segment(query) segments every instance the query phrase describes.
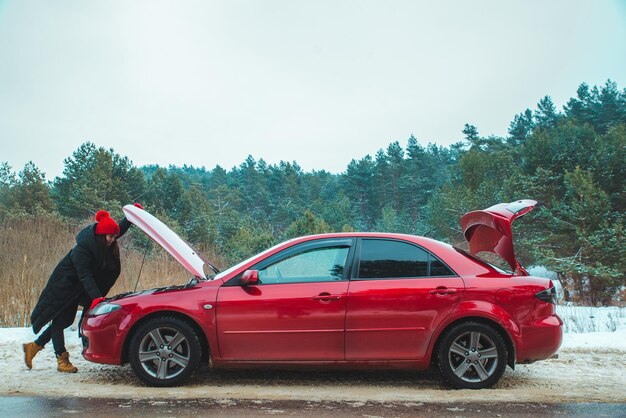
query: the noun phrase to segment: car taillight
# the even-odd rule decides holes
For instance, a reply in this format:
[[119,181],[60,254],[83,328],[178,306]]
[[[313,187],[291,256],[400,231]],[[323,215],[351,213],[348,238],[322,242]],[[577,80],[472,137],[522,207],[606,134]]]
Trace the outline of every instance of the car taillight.
[[536,297],[540,300],[544,302],[555,304],[556,304],[557,298],[556,288],[555,287],[551,287],[547,289],[542,291],[541,291],[536,294]]

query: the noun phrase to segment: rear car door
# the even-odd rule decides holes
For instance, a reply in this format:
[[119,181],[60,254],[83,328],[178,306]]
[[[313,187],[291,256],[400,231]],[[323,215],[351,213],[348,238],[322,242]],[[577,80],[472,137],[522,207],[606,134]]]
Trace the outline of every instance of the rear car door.
[[258,270],[260,283],[253,286],[241,287],[237,276],[220,288],[217,301],[217,325],[219,350],[223,360],[242,361],[332,361],[344,359],[344,346],[346,298],[349,281],[347,267],[353,255],[353,239],[324,239],[299,244],[284,250],[258,263],[250,269]]
[[348,302],[346,316],[346,360],[416,360],[424,357],[432,333],[459,301],[464,288],[463,280],[433,254],[410,242],[384,239],[360,239],[357,248],[354,267],[348,293]]

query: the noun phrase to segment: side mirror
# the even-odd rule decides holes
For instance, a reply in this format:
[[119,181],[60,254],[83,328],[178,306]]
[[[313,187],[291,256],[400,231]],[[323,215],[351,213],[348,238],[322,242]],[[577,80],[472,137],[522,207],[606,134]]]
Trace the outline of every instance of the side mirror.
[[241,277],[240,282],[241,285],[245,287],[246,286],[257,285],[259,282],[259,275],[258,270],[246,270]]

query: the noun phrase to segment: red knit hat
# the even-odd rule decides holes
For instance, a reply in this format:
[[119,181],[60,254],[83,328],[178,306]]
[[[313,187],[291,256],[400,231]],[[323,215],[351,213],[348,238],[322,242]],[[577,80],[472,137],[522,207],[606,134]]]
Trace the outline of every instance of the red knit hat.
[[95,229],[95,233],[98,235],[102,235],[113,234],[117,235],[121,232],[119,226],[114,219],[112,219],[107,211],[104,210],[100,210],[96,213],[95,218],[97,222]]

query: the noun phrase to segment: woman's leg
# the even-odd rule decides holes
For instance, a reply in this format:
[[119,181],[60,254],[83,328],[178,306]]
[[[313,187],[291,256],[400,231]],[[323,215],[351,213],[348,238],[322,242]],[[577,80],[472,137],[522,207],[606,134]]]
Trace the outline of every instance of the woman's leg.
[[49,325],[40,335],[40,336],[36,338],[34,342],[38,345],[38,346],[43,347],[51,340],[51,325]]
[[67,372],[72,373],[77,372],[77,368],[70,362],[68,353],[65,346],[64,333],[64,329],[72,325],[75,318],[77,310],[77,303],[74,303],[63,311],[52,321],[51,328],[51,336],[55,353],[57,358],[58,365],[57,370],[60,372]]
[[72,304],[57,316],[53,320],[49,328],[55,354],[60,355],[66,351],[64,336],[64,329],[72,325],[76,315],[77,309],[77,304]]
[[[34,340],[34,342],[23,344],[24,358],[26,366],[30,369],[32,368],[32,361],[38,352],[42,350],[47,343],[52,339],[55,352],[58,355],[66,351],[64,341],[63,329],[70,325],[71,325],[77,309],[77,307],[70,306],[54,319],[51,324],[47,326],[45,330]],[[72,319],[67,326],[66,324],[69,319],[72,315]]]

